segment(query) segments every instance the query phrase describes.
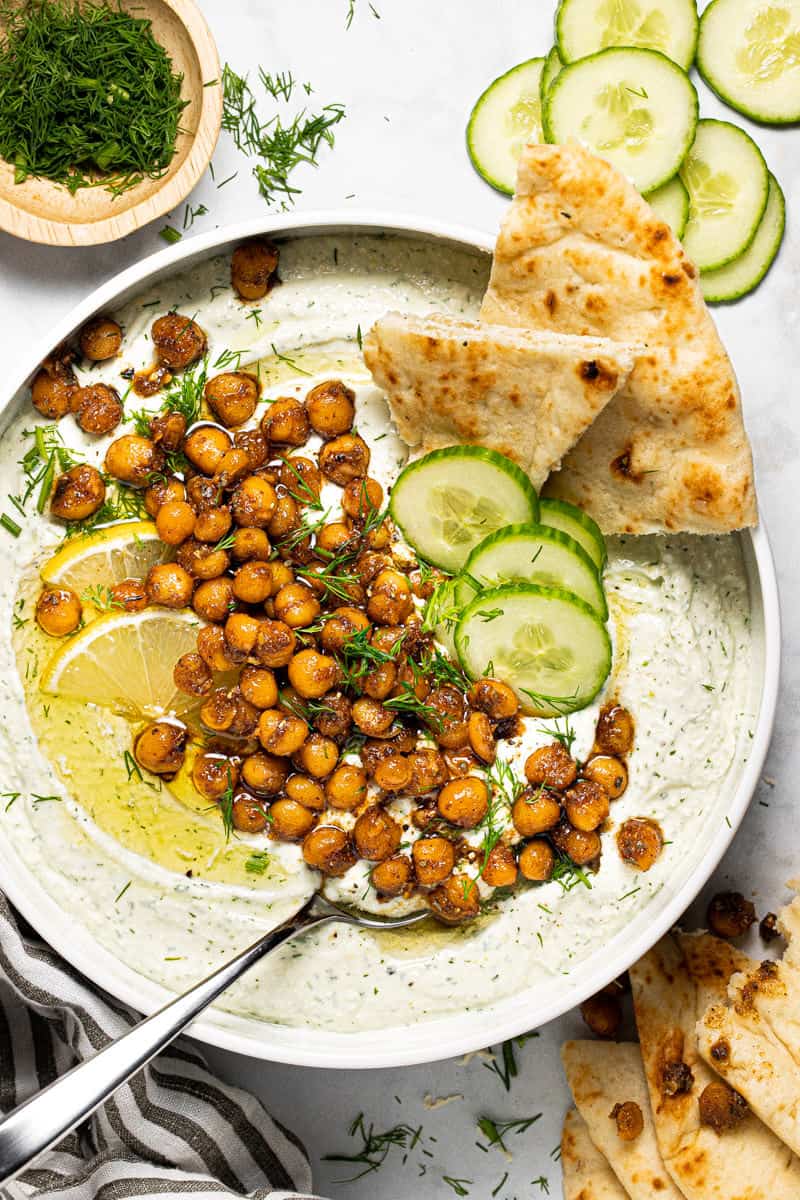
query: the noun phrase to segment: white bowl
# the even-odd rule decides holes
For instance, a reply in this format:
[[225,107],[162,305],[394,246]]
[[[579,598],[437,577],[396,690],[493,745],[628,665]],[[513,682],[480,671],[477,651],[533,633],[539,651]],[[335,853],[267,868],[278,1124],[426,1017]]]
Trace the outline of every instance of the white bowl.
[[[761,678],[758,716],[749,754],[723,821],[704,847],[699,863],[682,879],[678,863],[675,887],[665,886],[624,930],[603,945],[568,977],[562,976],[479,1011],[452,1015],[400,1029],[341,1033],[279,1026],[214,1009],[195,1022],[189,1032],[202,1041],[250,1056],[300,1065],[333,1068],[391,1067],[443,1059],[516,1036],[561,1015],[625,971],[678,920],[711,875],[732,840],[750,802],[763,767],[774,720],[780,665],[780,618],[775,571],[764,525],[740,535],[751,595],[754,666]],[[411,217],[388,217],[376,213],[352,214],[320,213],[247,222],[197,237],[156,254],[125,271],[93,293],[36,348],[0,410],[0,417],[26,394],[26,384],[43,356],[56,344],[71,335],[92,313],[116,308],[151,283],[252,236],[385,232],[447,242],[490,254],[494,240],[484,233]],[[167,990],[130,969],[101,946],[54,901],[14,853],[0,831],[0,885],[22,914],[64,957],[93,982],[141,1012],[152,1013],[172,997]]]

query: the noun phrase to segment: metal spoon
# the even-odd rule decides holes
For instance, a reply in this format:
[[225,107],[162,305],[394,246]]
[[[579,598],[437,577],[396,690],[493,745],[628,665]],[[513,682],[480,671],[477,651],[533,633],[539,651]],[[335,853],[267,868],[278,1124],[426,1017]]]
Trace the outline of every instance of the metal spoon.
[[430,915],[426,909],[398,918],[370,917],[338,907],[317,893],[295,914],[231,960],[92,1057],[78,1065],[11,1112],[0,1124],[0,1186],[12,1179],[98,1108],[114,1091],[174,1040],[197,1016],[248,969],[286,941],[310,929],[333,922],[342,922],[360,928],[378,930],[400,929],[417,923]]

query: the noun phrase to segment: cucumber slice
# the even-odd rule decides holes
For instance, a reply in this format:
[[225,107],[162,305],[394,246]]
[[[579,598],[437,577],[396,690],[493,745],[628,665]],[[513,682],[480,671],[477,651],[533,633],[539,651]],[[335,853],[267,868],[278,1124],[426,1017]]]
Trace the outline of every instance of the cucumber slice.
[[708,302],[729,302],[740,298],[755,288],[765,276],[776,256],[783,237],[785,226],[785,199],[777,180],[770,174],[770,187],[766,210],[750,247],[739,257],[726,266],[714,271],[702,273],[700,279],[701,291]]
[[668,225],[679,240],[683,237],[688,222],[690,209],[689,194],[680,177],[676,177],[647,196],[648,201],[658,217]]
[[655,50],[612,48],[593,54],[564,68],[551,85],[543,109],[543,125],[548,141],[560,143],[577,138],[625,173],[642,193],[651,192],[675,176],[693,141],[698,120],[698,100],[696,90],[686,74],[668,58]]
[[540,102],[543,107],[546,95],[552,83],[563,68],[564,64],[559,54],[557,46],[553,46],[545,60],[540,80]]
[[456,648],[464,671],[473,680],[487,673],[508,683],[515,690],[525,710],[543,716],[561,715],[585,707],[601,689],[611,669],[612,651],[606,625],[588,604],[566,590],[527,584],[510,584],[486,592],[471,602],[462,615],[455,630]]
[[770,124],[785,124],[800,121],[800,0],[713,0],[703,14],[700,26],[697,61],[698,69],[706,83],[725,102],[752,119]]
[[541,498],[539,502],[540,515],[538,519],[540,523],[562,531],[575,540],[589,555],[598,572],[602,572],[607,559],[605,540],[599,527],[590,516],[581,509],[563,500],[547,498]]
[[743,253],[753,240],[765,210],[769,191],[769,173],[761,152],[752,139],[739,127],[724,121],[705,119],[698,122],[695,141],[679,173],[690,195],[690,218],[682,240],[687,253],[701,271],[713,270],[725,265]]
[[695,0],[561,0],[556,19],[556,38],[562,61],[570,63],[609,47],[647,48],[659,51],[687,71],[694,59],[698,34],[698,18]]
[[568,534],[547,525],[510,525],[485,538],[471,553],[458,580],[455,595],[456,603],[463,608],[484,590],[508,583],[519,582],[562,588],[573,593],[590,605],[604,621],[608,614],[604,591],[594,562],[582,547]]
[[411,546],[426,560],[451,574],[459,573],[472,549],[489,534],[512,522],[538,522],[538,497],[527,475],[509,459],[498,453],[479,446],[463,445],[434,451],[409,464],[399,476],[392,491],[389,508],[390,514]]
[[472,111],[467,128],[467,143],[469,155],[476,170],[492,186],[508,195],[513,195],[519,158],[526,141],[542,141],[540,84],[545,58],[533,58],[514,67],[491,83],[478,99]]

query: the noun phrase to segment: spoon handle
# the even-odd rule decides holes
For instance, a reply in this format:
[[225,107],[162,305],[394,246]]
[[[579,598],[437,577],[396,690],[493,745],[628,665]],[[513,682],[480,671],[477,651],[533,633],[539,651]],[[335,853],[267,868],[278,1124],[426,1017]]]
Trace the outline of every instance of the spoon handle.
[[211,1003],[250,967],[286,941],[301,932],[334,919],[331,914],[312,909],[313,899],[297,913],[197,984],[90,1058],[79,1064],[11,1112],[0,1124],[0,1186],[7,1183],[93,1112],[119,1087],[167,1046]]

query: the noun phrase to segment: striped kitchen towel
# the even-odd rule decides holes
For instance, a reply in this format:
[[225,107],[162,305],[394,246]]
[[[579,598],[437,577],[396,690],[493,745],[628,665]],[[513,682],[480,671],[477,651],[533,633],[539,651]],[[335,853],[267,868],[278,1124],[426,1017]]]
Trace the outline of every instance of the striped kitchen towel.
[[[213,1197],[241,1195],[272,1200],[310,1200],[311,1168],[301,1143],[269,1115],[256,1098],[213,1077],[193,1044],[181,1039],[116,1092],[87,1122],[4,1189],[10,1200],[45,1197],[49,1200],[123,1200],[134,1197]],[[0,892],[0,1111],[6,1113],[77,1063],[126,1031],[139,1018],[133,1011],[96,990],[29,929]]]

